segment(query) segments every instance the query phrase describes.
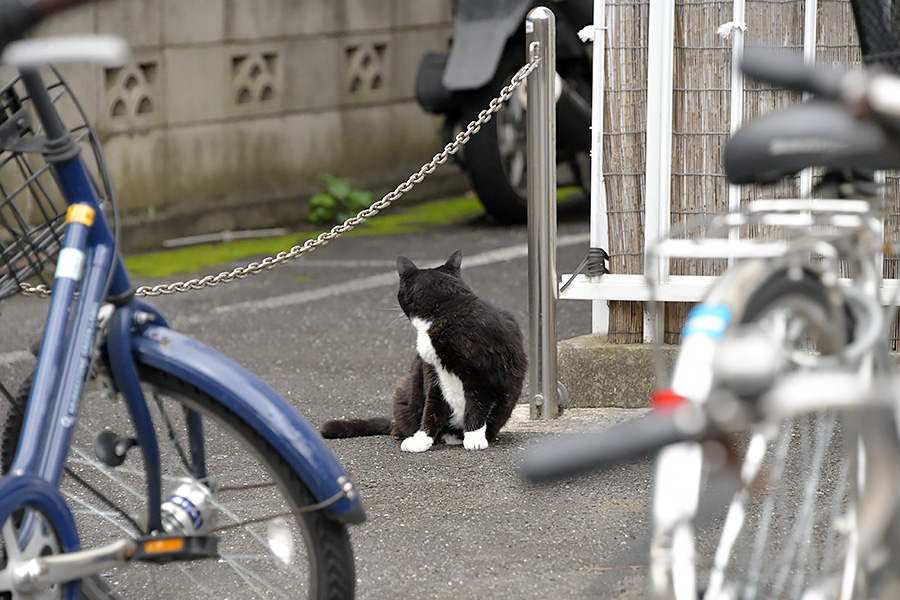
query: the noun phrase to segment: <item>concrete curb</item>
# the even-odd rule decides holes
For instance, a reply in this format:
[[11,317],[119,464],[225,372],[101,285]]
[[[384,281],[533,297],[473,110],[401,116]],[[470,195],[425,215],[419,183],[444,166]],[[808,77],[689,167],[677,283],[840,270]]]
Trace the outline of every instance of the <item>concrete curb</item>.
[[514,410],[509,420],[502,430],[505,432],[537,434],[565,434],[586,433],[603,429],[634,419],[646,413],[645,409],[628,409],[615,407],[599,408],[582,408],[566,410],[556,419],[544,420],[531,420],[530,415],[530,406],[526,404],[518,404]]
[[[586,335],[558,342],[558,376],[569,392],[569,408],[598,408],[607,407],[630,408],[644,408],[649,406],[648,397],[657,385],[654,352],[655,344],[608,344],[600,336]],[[663,345],[660,353],[666,375],[670,372],[678,347],[670,345]]]
[[[568,408],[649,408],[649,395],[658,386],[656,380],[655,354],[656,346],[652,344],[610,344],[605,342],[601,336],[587,335],[558,342],[558,378],[566,387],[569,394]],[[660,354],[667,383],[679,346],[662,345]],[[900,369],[900,352],[891,352],[895,368]]]

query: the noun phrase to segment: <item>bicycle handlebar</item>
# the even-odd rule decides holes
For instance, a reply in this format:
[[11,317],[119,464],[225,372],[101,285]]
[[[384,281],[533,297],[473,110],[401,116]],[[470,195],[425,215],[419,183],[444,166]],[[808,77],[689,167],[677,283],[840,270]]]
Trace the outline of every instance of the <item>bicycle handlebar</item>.
[[522,467],[522,471],[526,478],[534,482],[548,482],[653,454],[668,445],[696,438],[700,432],[692,425],[687,424],[673,414],[653,412],[635,420],[595,433],[573,435],[534,446],[526,453]]
[[88,3],[95,0],[0,0],[0,53],[10,43],[22,38],[45,17],[72,7]]
[[820,65],[806,64],[800,56],[777,51],[755,48],[746,51],[741,66],[742,70],[748,77],[799,92],[808,92],[823,98],[844,103],[856,117],[875,116],[895,134],[900,133],[900,77],[884,70],[852,71]]
[[746,50],[741,65],[743,73],[753,79],[766,82],[792,91],[807,92],[829,99],[841,99],[843,82],[847,72],[819,65],[815,66],[806,63],[799,55],[765,49],[754,48]]

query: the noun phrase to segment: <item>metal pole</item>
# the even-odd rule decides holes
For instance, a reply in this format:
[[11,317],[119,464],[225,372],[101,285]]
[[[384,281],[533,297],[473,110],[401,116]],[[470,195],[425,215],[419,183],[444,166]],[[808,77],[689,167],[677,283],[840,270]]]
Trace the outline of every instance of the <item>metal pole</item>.
[[555,105],[556,47],[555,15],[546,7],[537,7],[528,14],[526,25],[526,39],[529,57],[541,57],[529,79],[527,89],[528,203],[528,236],[530,343],[529,388],[532,419],[552,419],[559,415],[557,392],[557,324],[556,303],[559,295],[556,268],[556,109]]

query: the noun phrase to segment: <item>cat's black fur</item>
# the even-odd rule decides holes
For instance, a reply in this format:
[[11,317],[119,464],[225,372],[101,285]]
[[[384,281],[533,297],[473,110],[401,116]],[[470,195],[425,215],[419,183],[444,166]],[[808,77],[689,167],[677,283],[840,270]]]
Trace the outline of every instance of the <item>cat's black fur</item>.
[[430,323],[427,334],[440,366],[461,381],[465,400],[461,428],[450,423],[451,407],[445,399],[437,369],[422,356],[421,335],[417,347],[419,351],[406,378],[397,386],[392,419],[384,418],[328,421],[321,427],[321,434],[327,438],[390,434],[404,441],[422,430],[434,440],[451,435],[463,440],[465,432],[472,432],[484,427],[486,442],[491,442],[509,418],[521,392],[527,366],[521,330],[511,314],[492,305],[475,295],[460,275],[461,253],[456,251],[442,266],[431,269],[419,269],[406,257],[398,257],[397,264],[400,280],[398,300],[403,311],[412,322],[420,320]]

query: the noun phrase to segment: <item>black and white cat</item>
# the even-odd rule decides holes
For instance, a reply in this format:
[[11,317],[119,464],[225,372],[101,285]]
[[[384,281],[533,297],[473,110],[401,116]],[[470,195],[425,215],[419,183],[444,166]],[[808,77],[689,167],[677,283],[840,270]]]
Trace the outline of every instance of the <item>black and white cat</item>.
[[475,450],[487,448],[510,416],[521,392],[527,366],[521,330],[511,314],[476,296],[460,275],[461,254],[458,250],[442,265],[432,269],[419,269],[409,258],[401,257],[397,260],[400,283],[398,297],[400,306],[417,332],[416,346],[418,353],[407,376],[397,387],[392,419],[384,418],[327,421],[320,430],[326,439],[389,434],[402,440],[401,450],[422,453],[440,439],[449,444],[463,444],[466,449]]

